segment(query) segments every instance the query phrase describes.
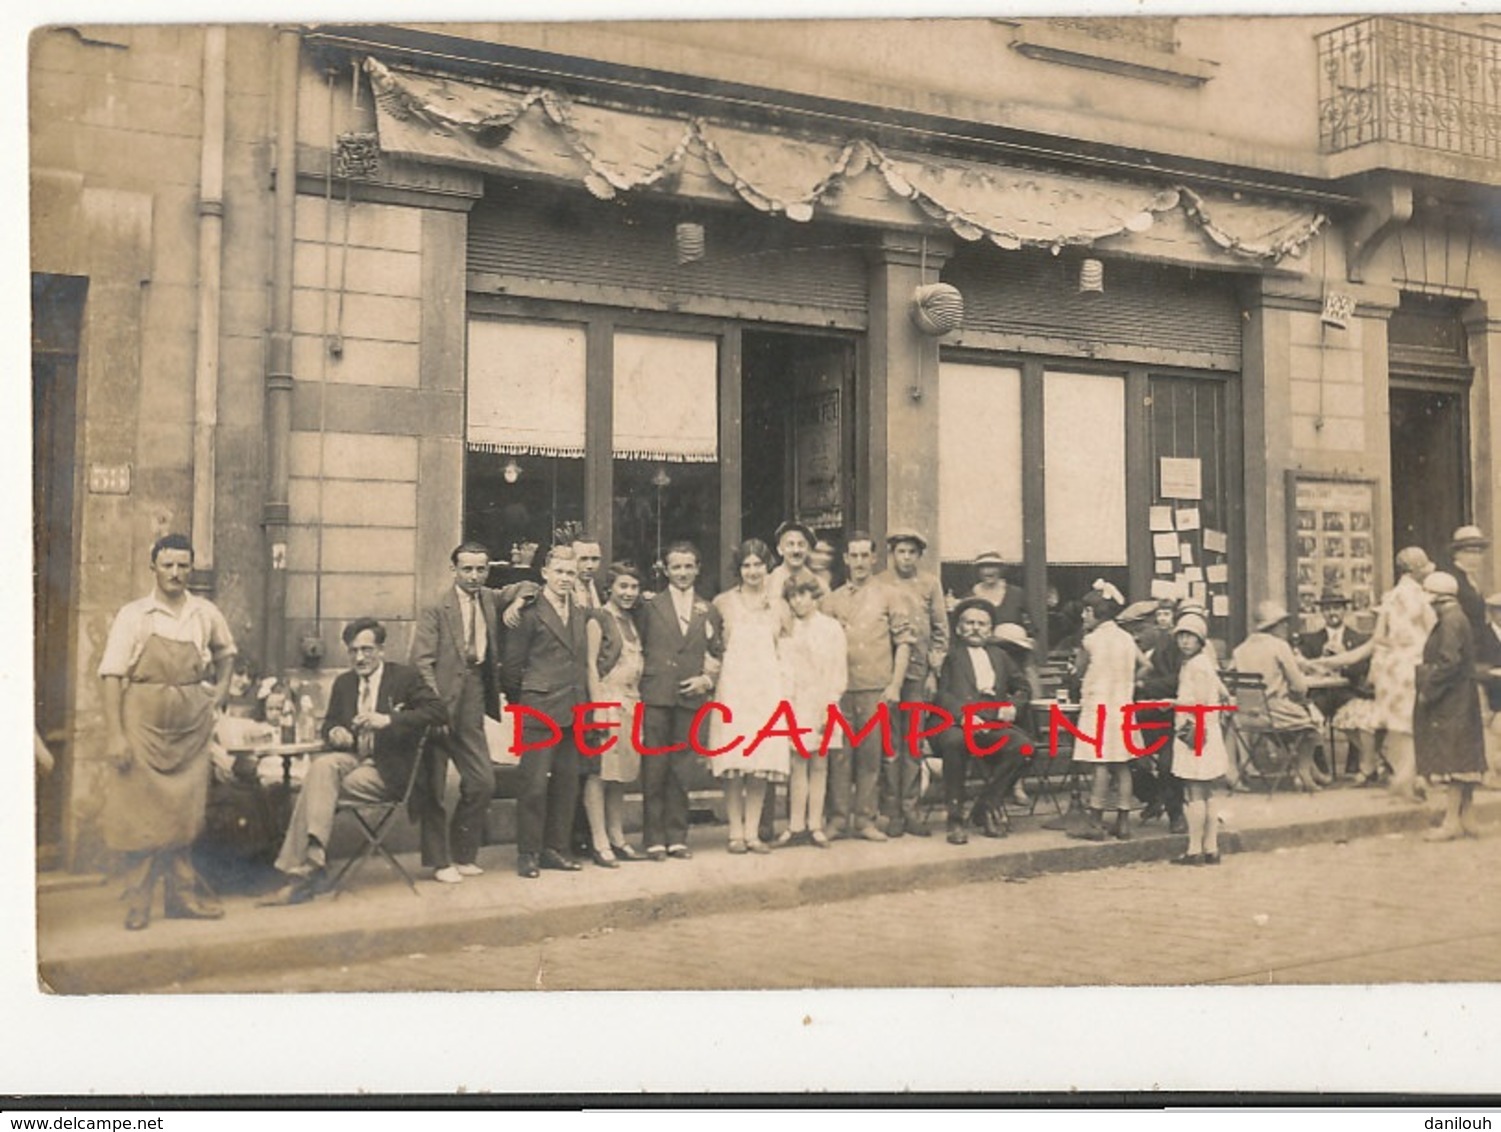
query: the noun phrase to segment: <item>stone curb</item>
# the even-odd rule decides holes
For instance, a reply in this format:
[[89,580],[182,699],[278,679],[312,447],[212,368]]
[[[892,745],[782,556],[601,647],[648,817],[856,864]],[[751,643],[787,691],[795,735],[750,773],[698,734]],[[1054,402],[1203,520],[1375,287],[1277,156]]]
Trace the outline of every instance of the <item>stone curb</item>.
[[[283,936],[147,948],[127,955],[91,955],[39,963],[41,990],[66,994],[167,990],[175,982],[237,973],[247,967],[294,969],[337,961],[351,963],[435,950],[449,951],[472,945],[500,948],[607,929],[626,930],[680,918],[759,909],[785,909],[905,891],[1117,867],[1171,859],[1183,851],[1183,837],[1155,836],[1103,843],[1070,842],[1041,849],[1003,848],[982,856],[858,867],[849,871],[808,877],[779,877],[523,911],[501,906],[459,910],[441,921],[370,928],[307,929]],[[1222,853],[1249,853],[1423,830],[1434,824],[1435,811],[1430,805],[1228,832],[1221,839]],[[1501,816],[1501,798],[1480,796],[1474,805],[1477,817],[1493,820]]]

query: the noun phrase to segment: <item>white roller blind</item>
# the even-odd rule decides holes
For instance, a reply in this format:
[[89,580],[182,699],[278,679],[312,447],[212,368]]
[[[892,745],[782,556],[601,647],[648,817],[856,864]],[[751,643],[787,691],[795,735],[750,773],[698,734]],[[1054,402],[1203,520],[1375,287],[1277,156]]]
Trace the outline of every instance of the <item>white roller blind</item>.
[[943,558],[953,561],[971,560],[983,551],[995,551],[1008,561],[1020,562],[1023,555],[1023,510],[1021,448],[1021,372],[1016,368],[944,362],[939,372],[938,537]]
[[1124,406],[1124,378],[1110,376],[1049,372],[1045,374],[1045,492],[1047,561],[1051,564],[1125,565],[1127,560]]
[[467,444],[474,449],[513,454],[583,457],[585,445],[585,333],[581,325],[475,320],[468,324],[468,359]]
[[718,458],[718,343],[716,338],[617,332],[614,337],[613,455],[622,459],[674,462],[715,462]]

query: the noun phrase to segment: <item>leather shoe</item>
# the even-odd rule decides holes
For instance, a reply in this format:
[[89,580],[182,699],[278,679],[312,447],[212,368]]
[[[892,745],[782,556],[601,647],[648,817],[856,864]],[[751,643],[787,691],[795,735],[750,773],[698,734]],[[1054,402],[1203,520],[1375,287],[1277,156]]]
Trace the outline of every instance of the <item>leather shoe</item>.
[[884,833],[875,825],[869,825],[858,831],[857,836],[861,839],[874,842],[885,842],[889,840],[888,835]]
[[619,861],[640,861],[645,859],[645,855],[627,843],[612,845],[611,850]]
[[591,858],[594,864],[599,867],[611,869],[619,868],[619,863],[612,851],[601,852],[597,850],[591,850]]
[[1171,864],[1181,866],[1201,866],[1204,862],[1203,857],[1198,854],[1186,854],[1172,859]]
[[692,858],[692,854],[686,845],[676,845],[668,848],[667,855],[672,858],[679,860],[687,860]]
[[224,909],[217,901],[203,900],[196,894],[189,892],[176,894],[166,902],[164,913],[167,918],[214,920],[224,918]]
[[537,857],[532,854],[522,854],[518,857],[517,870],[518,877],[533,879],[541,876]]
[[888,838],[900,838],[907,833],[905,819],[900,816],[889,819],[885,832]]
[[984,811],[982,818],[982,833],[988,838],[1001,838],[1006,837],[1008,832],[1005,822],[998,815],[993,807],[987,807]]
[[952,845],[964,845],[968,844],[968,836],[965,830],[961,827],[957,826],[949,827],[947,834],[947,842]]
[[539,859],[539,864],[541,868],[559,871],[582,871],[582,865],[576,860],[551,849],[544,849]]
[[907,822],[907,827],[906,831],[908,835],[919,837],[930,837],[932,831],[922,822],[915,818],[910,818]]
[[317,883],[313,876],[296,877],[260,901],[260,906],[289,906],[309,902],[316,895]]
[[664,862],[667,858],[667,853],[665,848],[661,847],[651,847],[646,852],[646,856],[649,861],[656,862]]
[[136,931],[145,929],[150,923],[151,904],[149,892],[143,899],[140,893],[126,893],[127,897],[130,901],[124,921],[124,926],[127,930]]

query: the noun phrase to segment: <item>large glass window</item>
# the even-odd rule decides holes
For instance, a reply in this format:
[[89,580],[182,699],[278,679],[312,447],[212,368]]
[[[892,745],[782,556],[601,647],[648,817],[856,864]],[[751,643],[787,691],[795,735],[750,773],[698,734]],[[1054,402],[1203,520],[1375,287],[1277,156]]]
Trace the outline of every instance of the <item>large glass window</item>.
[[1021,369],[1014,367],[945,362],[940,367],[938,416],[940,441],[938,457],[939,509],[937,532],[944,561],[942,570],[944,586],[956,594],[966,593],[976,580],[972,562],[980,553],[996,551],[1010,567],[1011,581],[1020,583],[1019,566],[1023,557],[1023,509]]
[[584,490],[586,337],[583,325],[485,319],[472,321],[469,327],[465,499],[465,533],[487,545],[495,556],[521,571],[532,565],[535,550],[549,546],[558,527],[582,522]]
[[[650,572],[660,569],[664,549],[677,540],[691,540],[703,555],[702,586],[714,591],[719,575],[718,341],[715,337],[617,331],[613,346],[613,509],[612,554]],[[652,584],[666,584],[659,573]]]

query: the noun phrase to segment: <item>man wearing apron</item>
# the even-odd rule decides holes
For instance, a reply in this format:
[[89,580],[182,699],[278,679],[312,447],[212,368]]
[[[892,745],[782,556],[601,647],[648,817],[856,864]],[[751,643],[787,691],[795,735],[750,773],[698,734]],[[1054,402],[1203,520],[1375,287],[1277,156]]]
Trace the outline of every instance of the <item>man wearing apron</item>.
[[209,747],[217,707],[227,696],[236,648],[224,616],[212,603],[187,591],[194,555],[186,536],[169,533],[152,545],[151,560],[155,583],[152,594],[122,607],[112,624],[100,664],[106,730],[106,757],[116,770],[108,786],[104,817],[105,844],[129,862],[125,928],[138,931],[149,924],[156,880],[164,880],[166,916],[209,920],[223,915],[222,907],[202,887],[190,863],[189,848],[203,826],[210,769]]

